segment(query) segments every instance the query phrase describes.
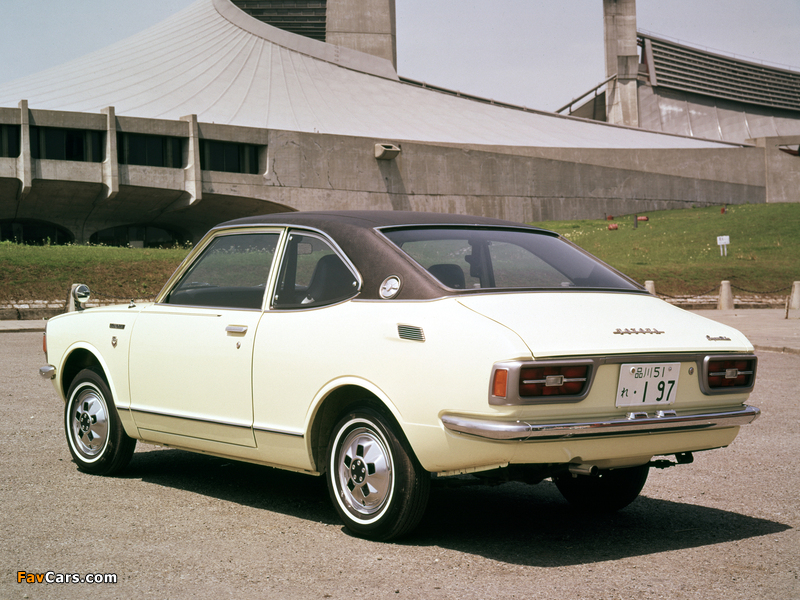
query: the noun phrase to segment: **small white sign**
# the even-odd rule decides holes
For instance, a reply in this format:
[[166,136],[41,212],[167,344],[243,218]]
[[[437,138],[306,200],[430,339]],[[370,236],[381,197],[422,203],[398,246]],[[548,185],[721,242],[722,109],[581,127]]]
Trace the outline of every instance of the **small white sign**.
[[717,236],[717,242],[720,247],[720,256],[727,256],[727,247],[730,243],[730,239],[729,236]]

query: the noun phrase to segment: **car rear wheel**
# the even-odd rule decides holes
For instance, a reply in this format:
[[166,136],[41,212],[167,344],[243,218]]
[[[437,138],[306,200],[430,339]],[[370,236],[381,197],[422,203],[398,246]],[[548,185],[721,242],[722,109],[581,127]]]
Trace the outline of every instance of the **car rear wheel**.
[[327,454],[327,483],[334,506],[347,528],[358,536],[383,541],[399,537],[410,532],[420,521],[426,508],[430,486],[430,474],[422,468],[405,440],[396,433],[386,418],[369,408],[352,410],[340,420],[332,432]]
[[131,458],[137,441],[126,435],[113,402],[112,393],[103,379],[95,370],[83,369],[76,377],[69,388],[64,416],[66,438],[71,454],[79,469],[92,474],[109,475],[118,472],[127,466]]
[[581,475],[573,476],[569,472],[552,478],[564,498],[571,504],[584,510],[596,512],[611,512],[619,510],[627,506],[637,498],[647,479],[649,471],[648,464],[636,467],[602,471],[597,476]]

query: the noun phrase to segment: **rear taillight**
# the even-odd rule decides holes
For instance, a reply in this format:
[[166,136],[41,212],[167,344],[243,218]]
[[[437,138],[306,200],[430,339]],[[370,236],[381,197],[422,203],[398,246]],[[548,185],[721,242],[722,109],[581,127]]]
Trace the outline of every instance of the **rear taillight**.
[[492,396],[499,398],[506,398],[507,394],[508,369],[496,369],[494,373],[492,384]]
[[520,370],[519,397],[524,398],[551,396],[579,396],[584,393],[589,379],[590,369],[589,365],[548,365],[544,366],[536,366],[524,367]]
[[714,357],[708,360],[706,370],[706,382],[709,390],[720,390],[734,388],[729,391],[753,388],[756,369],[756,357],[723,359],[718,357]]

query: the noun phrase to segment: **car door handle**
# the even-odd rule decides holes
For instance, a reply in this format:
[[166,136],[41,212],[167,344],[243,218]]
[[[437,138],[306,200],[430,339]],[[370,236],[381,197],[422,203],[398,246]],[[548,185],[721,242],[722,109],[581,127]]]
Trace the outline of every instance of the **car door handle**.
[[225,328],[227,333],[238,334],[243,334],[247,332],[248,328],[247,326],[233,325],[229,325]]

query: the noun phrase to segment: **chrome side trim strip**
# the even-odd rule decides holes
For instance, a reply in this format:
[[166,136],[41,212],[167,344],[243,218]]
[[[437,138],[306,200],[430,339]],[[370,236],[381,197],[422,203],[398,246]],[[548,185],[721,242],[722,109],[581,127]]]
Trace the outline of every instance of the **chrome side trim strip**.
[[521,421],[505,421],[448,415],[442,415],[441,420],[445,428],[451,431],[497,441],[530,441],[613,436],[623,434],[646,434],[718,429],[739,426],[751,423],[760,415],[760,409],[745,404],[742,409],[733,411],[684,415],[678,415],[670,411],[664,411],[661,416],[638,416],[633,419],[626,417],[601,421],[538,424]]
[[147,414],[152,415],[195,422],[216,424],[220,425],[245,429],[252,429],[252,425],[248,423],[228,421],[219,420],[168,412],[142,408],[134,406],[127,407],[123,406],[117,408],[123,410],[127,409],[133,413]]
[[305,437],[304,433],[300,432],[295,432],[283,430],[273,429],[268,428],[260,426],[254,426],[253,428],[255,432],[260,432],[279,435],[283,435],[293,437],[301,438],[301,439]]
[[249,424],[211,419],[172,413],[164,411],[158,411],[131,406],[132,407],[118,407],[118,409],[128,409],[133,413],[147,414],[184,420],[194,422],[207,423],[239,428],[242,429],[251,429],[258,432],[262,432],[293,437],[304,438],[305,434],[302,432],[295,432],[268,428],[261,426],[253,426]]

